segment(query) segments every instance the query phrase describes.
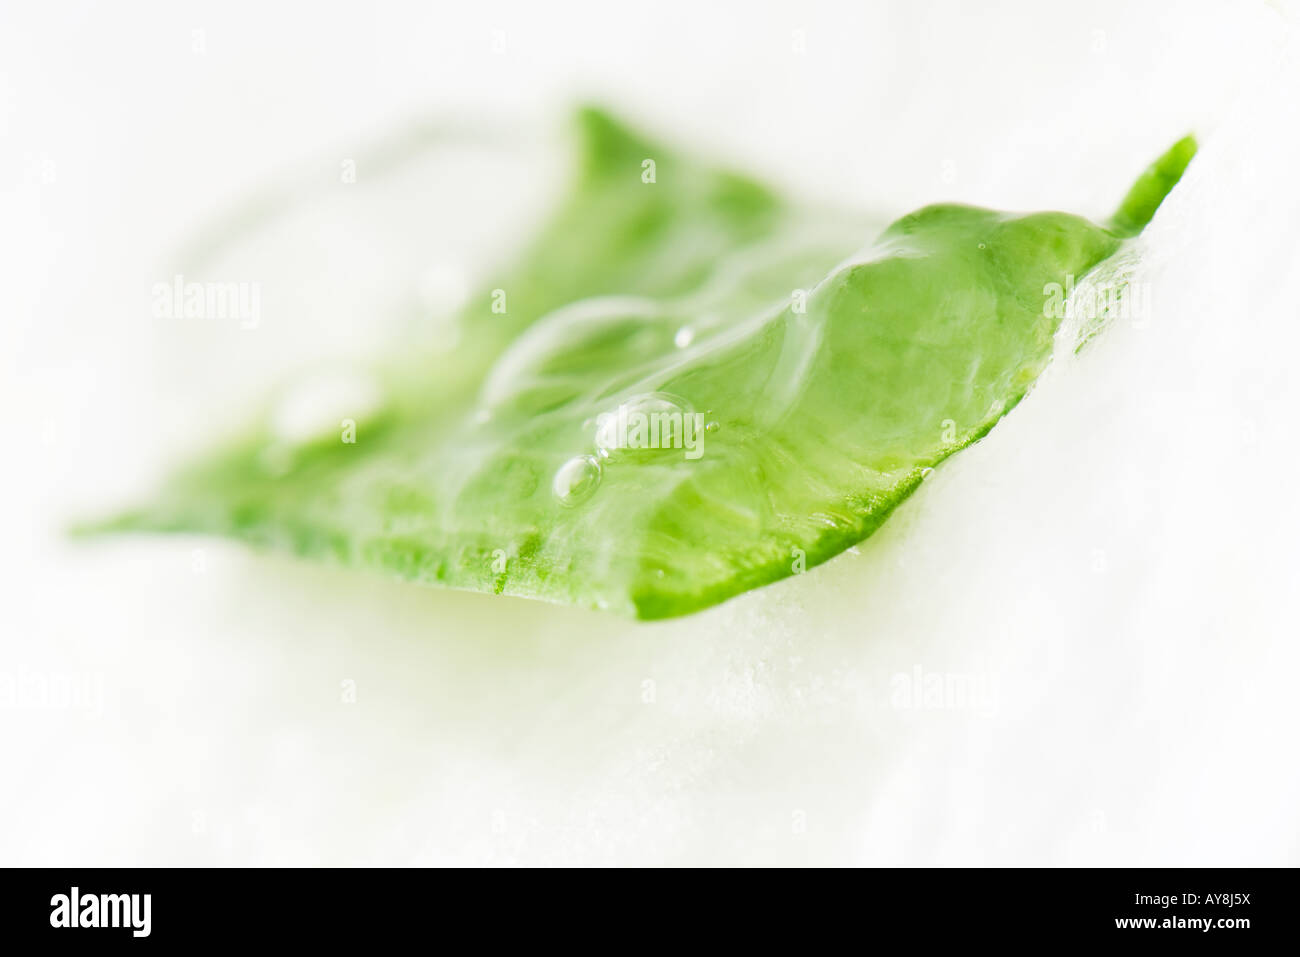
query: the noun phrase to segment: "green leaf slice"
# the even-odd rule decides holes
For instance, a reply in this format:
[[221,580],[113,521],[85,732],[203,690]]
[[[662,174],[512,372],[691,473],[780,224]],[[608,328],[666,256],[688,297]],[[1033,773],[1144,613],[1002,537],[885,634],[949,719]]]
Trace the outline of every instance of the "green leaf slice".
[[[1190,139],[1179,142],[1140,179],[1108,227],[1062,213],[1009,214],[957,205],[932,205],[898,220],[864,251],[852,217],[794,208],[751,180],[703,165],[635,135],[598,110],[580,114],[583,146],[579,183],[514,269],[492,280],[463,318],[465,346],[440,369],[392,376],[388,400],[347,445],[331,434],[267,465],[274,439],[266,429],[174,478],[149,505],[100,528],[207,532],[429,583],[571,603],[648,619],[686,614],[819,564],[871,534],[940,461],[982,436],[1023,397],[1049,360],[1061,316],[1044,307],[1046,286],[1086,275],[1147,223],[1196,150]],[[491,311],[492,290],[505,291],[506,312]]]

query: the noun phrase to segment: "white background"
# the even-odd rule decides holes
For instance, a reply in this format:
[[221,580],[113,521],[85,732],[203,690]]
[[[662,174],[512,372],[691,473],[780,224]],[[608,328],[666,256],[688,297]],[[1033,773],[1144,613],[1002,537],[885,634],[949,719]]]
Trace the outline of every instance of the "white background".
[[[774,4],[267,4],[263,3],[7,4],[0,20],[0,281],[0,399],[0,864],[458,863],[1294,864],[1300,861],[1297,705],[1296,386],[1298,235],[1295,9],[1285,3],[1026,3]],[[554,193],[548,149],[578,99],[606,102],[653,130],[808,195],[890,217],[939,199],[1107,216],[1142,166],[1190,128],[1204,149],[1146,235],[1150,321],[1118,324],[1079,357],[1063,354],[1032,395],[981,444],[945,464],[872,541],[824,567],[689,619],[648,626],[510,599],[422,590],[196,539],[69,544],[65,524],[143,495],[167,464],[249,410],[270,383],[311,362],[347,362],[410,330],[392,315],[431,269],[443,286],[469,283],[481,260],[520,240]],[[271,303],[258,330],[161,322],[150,314],[152,284],[171,280],[175,250],[266,188],[307,198],[311,214],[227,260],[231,280],[290,278],[298,296]],[[455,118],[505,135],[492,163],[446,162],[440,175],[386,194],[358,159],[358,200],[338,193],[339,164],[419,120]],[[973,681],[979,700],[907,706],[916,675]]]

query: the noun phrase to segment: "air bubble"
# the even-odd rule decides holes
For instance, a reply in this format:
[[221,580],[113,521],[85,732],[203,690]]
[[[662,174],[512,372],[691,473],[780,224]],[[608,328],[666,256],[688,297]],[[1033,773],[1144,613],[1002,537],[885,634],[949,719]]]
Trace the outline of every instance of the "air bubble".
[[572,507],[582,503],[594,493],[600,482],[602,474],[601,464],[593,455],[581,455],[568,460],[556,471],[552,484],[553,493],[561,505]]

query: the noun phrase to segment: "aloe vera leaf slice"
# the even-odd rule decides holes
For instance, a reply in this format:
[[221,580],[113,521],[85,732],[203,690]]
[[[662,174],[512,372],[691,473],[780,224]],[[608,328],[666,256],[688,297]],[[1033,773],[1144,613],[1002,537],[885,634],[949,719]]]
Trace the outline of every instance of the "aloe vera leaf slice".
[[[1015,215],[955,205],[930,206],[894,222],[869,249],[839,263],[838,240],[809,239],[797,217],[750,181],[670,162],[649,185],[626,175],[659,149],[628,135],[601,114],[584,114],[588,146],[581,186],[506,284],[524,292],[522,312],[483,333],[470,332],[465,366],[485,379],[476,396],[462,389],[463,405],[419,415],[417,403],[395,402],[372,423],[370,443],[343,447],[333,437],[299,450],[289,472],[269,477],[259,465],[261,437],[178,478],[150,507],[118,520],[118,528],[207,531],[392,573],[406,579],[604,608],[647,619],[685,614],[815,565],[872,533],[939,461],[982,436],[1024,396],[1048,361],[1059,318],[1043,310],[1044,285],[1087,273],[1145,225],[1194,153],[1194,142],[1180,141],[1140,179],[1108,226],[1062,213]],[[661,189],[663,172],[677,167],[692,185],[683,194]],[[653,441],[635,432],[640,421],[664,425]],[[613,219],[597,230],[583,224],[612,210]],[[653,190],[628,199],[629,186]]]

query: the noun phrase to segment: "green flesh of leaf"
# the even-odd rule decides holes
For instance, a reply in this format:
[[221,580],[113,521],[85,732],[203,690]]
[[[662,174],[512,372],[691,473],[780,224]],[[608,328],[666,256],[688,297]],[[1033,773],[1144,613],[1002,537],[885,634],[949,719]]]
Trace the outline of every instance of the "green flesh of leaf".
[[[599,111],[581,112],[582,168],[576,187],[513,270],[490,281],[461,319],[465,346],[434,364],[411,361],[388,372],[388,400],[347,445],[335,433],[293,450],[287,469],[265,466],[274,439],[267,429],[173,479],[150,505],[96,530],[192,531],[232,536],[252,544],[384,571],[406,580],[604,608],[646,619],[687,614],[822,562],[871,534],[937,463],[982,436],[1023,397],[1050,358],[1059,318],[1044,313],[1044,286],[1083,276],[1144,226],[1194,155],[1194,141],[1183,139],[1141,177],[1107,228],[1061,212],[1014,215],[955,205],[933,205],[898,220],[863,252],[859,225],[846,216],[794,209],[752,180],[708,168],[636,137]],[[656,447],[646,449],[638,412],[663,427]],[[495,288],[506,292],[506,313],[491,311]],[[655,182],[641,180],[646,158],[655,159]]]

